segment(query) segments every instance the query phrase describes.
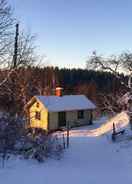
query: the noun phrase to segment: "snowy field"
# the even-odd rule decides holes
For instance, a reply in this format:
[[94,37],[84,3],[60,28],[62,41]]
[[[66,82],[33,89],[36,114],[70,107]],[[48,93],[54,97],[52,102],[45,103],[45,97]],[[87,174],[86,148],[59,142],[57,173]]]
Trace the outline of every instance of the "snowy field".
[[[109,132],[112,126],[113,120],[107,122],[103,119],[99,121],[96,121],[94,126],[88,127],[84,127],[75,129],[70,132],[70,149],[66,150],[62,159],[58,161],[52,160],[48,160],[44,163],[40,164],[34,161],[28,161],[16,159],[12,159],[6,164],[6,168],[0,170],[0,184],[68,184],[117,184],[115,183],[124,184],[132,184],[132,140],[125,139],[116,143],[111,143],[111,138]],[[114,120],[115,124],[117,121],[121,127],[127,126],[128,120],[125,114],[121,114]],[[120,118],[124,120],[121,123]]]

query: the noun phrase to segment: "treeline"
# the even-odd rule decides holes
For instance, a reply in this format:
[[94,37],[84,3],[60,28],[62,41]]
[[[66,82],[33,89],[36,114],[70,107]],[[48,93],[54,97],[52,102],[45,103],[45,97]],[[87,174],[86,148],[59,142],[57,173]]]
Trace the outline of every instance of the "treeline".
[[[4,83],[2,88],[0,88],[0,97],[1,107],[9,111],[11,109],[20,113],[23,112],[24,106],[31,98],[32,96],[37,95],[53,95],[55,87],[59,86],[63,87],[63,94],[67,95],[74,94],[84,94],[91,99],[97,103],[99,103],[99,94],[117,93],[122,87],[120,81],[112,74],[107,72],[95,71],[83,69],[65,69],[67,68],[60,69],[57,67],[46,67],[42,68],[38,67],[30,67],[26,68],[18,68],[15,74],[16,78],[14,80],[14,74],[10,75],[10,78]],[[4,79],[7,71],[0,71],[0,82]],[[126,77],[122,74],[121,75],[122,80],[126,81]]]

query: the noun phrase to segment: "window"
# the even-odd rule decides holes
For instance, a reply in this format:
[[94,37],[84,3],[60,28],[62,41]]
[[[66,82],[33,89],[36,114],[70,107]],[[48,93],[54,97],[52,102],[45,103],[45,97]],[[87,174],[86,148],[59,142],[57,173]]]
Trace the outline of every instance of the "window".
[[83,119],[84,117],[84,112],[85,111],[81,110],[79,111],[78,112],[78,119]]
[[36,111],[35,115],[35,119],[40,120],[41,120],[41,113],[37,111]]
[[39,103],[37,101],[36,107],[39,108]]

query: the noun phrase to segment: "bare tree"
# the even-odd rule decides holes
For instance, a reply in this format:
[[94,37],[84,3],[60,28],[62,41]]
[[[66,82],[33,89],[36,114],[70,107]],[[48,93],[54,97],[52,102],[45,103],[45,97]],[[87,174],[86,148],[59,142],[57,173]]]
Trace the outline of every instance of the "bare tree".
[[117,77],[117,73],[118,74],[124,69],[123,64],[123,62],[121,58],[119,57],[121,56],[113,56],[115,55],[108,57],[110,58],[105,58],[102,56],[98,56],[96,52],[94,51],[92,55],[86,62],[86,65],[87,69],[101,70],[104,71],[110,72],[116,75]]
[[5,62],[9,55],[8,56],[9,49],[12,43],[13,30],[12,30],[14,23],[14,18],[13,18],[11,6],[8,4],[7,0],[0,0],[0,66],[5,66]]
[[[18,38],[17,49],[17,53],[14,54],[14,55],[16,54],[17,56],[17,58],[14,65],[14,56],[12,62],[9,63],[11,64],[10,68],[17,69],[21,67],[25,67],[29,66],[34,65],[37,60],[38,58],[39,60],[39,56],[37,59],[37,56],[35,52],[35,47],[34,43],[35,39],[35,35],[29,34],[31,33],[20,32]],[[13,49],[11,53],[11,59],[12,57],[13,53]]]
[[[122,110],[127,110],[130,116],[131,111],[130,113],[129,103],[128,103],[131,98],[132,100],[132,79],[131,81],[132,75],[132,53],[128,52],[123,53],[118,56],[112,56],[108,58],[105,58],[96,54],[96,52],[93,52],[92,56],[87,60],[86,65],[87,69],[99,70],[104,71],[111,72],[114,76],[114,85],[116,85],[116,81],[120,82],[120,86],[122,86],[122,88],[114,93],[113,95],[112,93],[106,94],[101,94],[103,101],[104,106],[103,108],[107,109],[107,110],[112,112],[112,114],[114,114]],[[121,73],[124,73],[126,76],[126,80],[122,79]]]

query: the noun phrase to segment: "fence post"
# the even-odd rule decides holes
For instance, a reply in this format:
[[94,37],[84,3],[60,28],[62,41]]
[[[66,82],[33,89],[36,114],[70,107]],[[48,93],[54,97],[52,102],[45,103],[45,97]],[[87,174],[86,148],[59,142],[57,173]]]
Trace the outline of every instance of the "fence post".
[[69,148],[69,122],[70,121],[66,122],[67,132],[67,148]]
[[62,134],[63,138],[63,147],[65,150],[65,138],[64,133]]

